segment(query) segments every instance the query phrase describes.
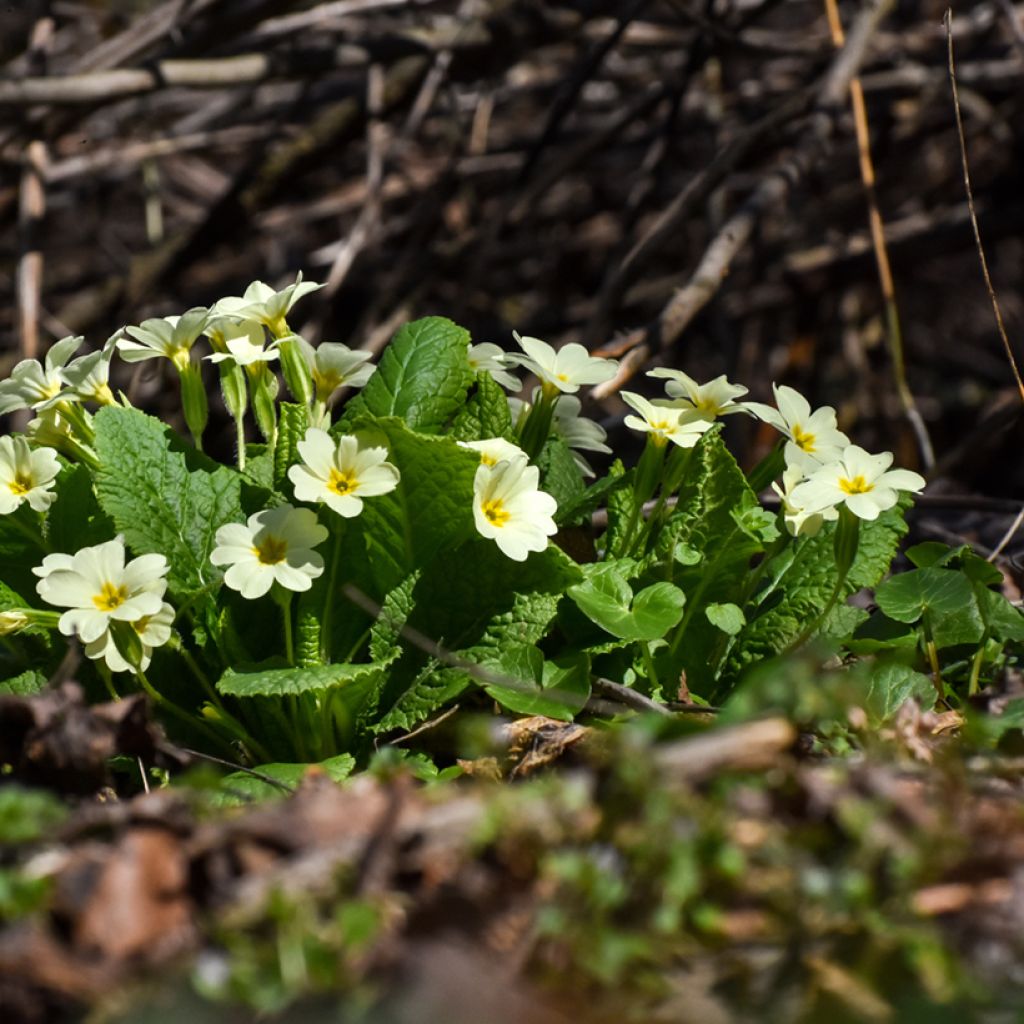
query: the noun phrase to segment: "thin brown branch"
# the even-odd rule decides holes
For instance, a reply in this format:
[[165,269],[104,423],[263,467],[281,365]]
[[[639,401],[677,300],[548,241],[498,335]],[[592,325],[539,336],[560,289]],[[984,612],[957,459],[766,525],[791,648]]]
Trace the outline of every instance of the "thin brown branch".
[[964,183],[976,246],[984,280],[992,306],[998,330],[1022,400],[1024,400],[1024,385],[1003,320],[1000,308],[991,278],[978,224],[970,178],[965,136],[959,98],[954,58],[951,9],[947,8],[944,17],[947,39],[948,67],[961,156]]

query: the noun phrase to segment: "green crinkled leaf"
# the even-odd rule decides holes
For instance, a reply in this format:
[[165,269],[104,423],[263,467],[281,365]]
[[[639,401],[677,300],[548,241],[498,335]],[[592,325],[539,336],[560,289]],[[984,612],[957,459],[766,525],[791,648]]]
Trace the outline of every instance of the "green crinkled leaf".
[[537,460],[537,465],[540,471],[540,489],[552,495],[555,499],[558,505],[554,518],[557,525],[561,526],[573,521],[565,515],[562,508],[568,508],[580,501],[586,490],[582,474],[574,459],[571,451],[563,439],[554,435],[549,437]]
[[[334,781],[339,783],[349,777],[355,768],[355,758],[349,754],[341,754],[312,764],[278,762],[256,766],[255,771],[274,779],[291,788],[297,787],[311,768],[318,768]],[[229,802],[240,802],[237,798],[259,800],[287,797],[287,791],[247,772],[234,772],[224,777],[221,783]]]
[[209,561],[217,529],[226,523],[245,520],[240,502],[241,480],[239,474],[208,459],[188,447],[158,420],[137,410],[108,406],[95,415],[96,448],[101,464],[95,480],[98,501],[135,554],[163,553],[171,566],[168,576],[170,594],[179,599],[193,595],[222,575]]
[[[763,549],[765,537],[770,534],[756,498],[740,468],[722,440],[720,426],[710,428],[693,450],[679,492],[676,507],[654,542],[654,551],[649,563],[673,563],[673,581],[686,593],[687,605],[677,639],[655,659],[662,678],[675,678],[684,670],[691,690],[707,698],[730,640],[704,613],[708,605],[740,603],[748,579],[752,558]],[[677,552],[683,555],[682,563],[675,556]]]
[[227,671],[216,684],[219,693],[236,697],[273,696],[292,696],[319,691],[342,688],[360,691],[367,690],[378,682],[387,663],[364,663],[360,664],[341,664],[295,668],[271,669],[243,672]]
[[[509,646],[536,644],[548,633],[566,589],[580,578],[580,569],[559,549],[551,546],[520,563],[506,558],[493,542],[477,538],[426,566],[408,596],[414,606],[407,622],[417,633],[451,651],[455,657],[479,660],[485,650],[502,650]],[[379,706],[386,711],[377,731],[409,727],[460,693],[468,683],[464,672],[437,665],[418,645],[404,640],[405,653],[389,674]],[[452,566],[471,567],[471,571],[452,571]]]
[[371,726],[371,731],[380,734],[402,729],[407,730],[413,728],[431,714],[458,696],[469,686],[470,678],[465,671],[452,668],[439,668],[433,662],[421,670],[379,721]]
[[467,331],[446,318],[434,316],[414,321],[401,327],[387,346],[375,372],[361,392],[348,403],[342,422],[343,431],[355,418],[367,413],[377,417],[400,417],[411,429],[428,434],[437,433],[456,416],[465,401],[468,387],[474,378],[466,356],[471,337]]
[[558,507],[558,522],[575,523],[586,522],[605,499],[609,499],[612,494],[624,486],[626,479],[622,474],[614,476],[608,475],[597,480],[574,499]]
[[273,487],[280,491],[287,477],[289,467],[299,460],[297,445],[304,437],[309,424],[309,410],[306,405],[294,403],[280,403],[277,439],[273,454]]
[[6,695],[26,697],[37,693],[46,688],[48,680],[44,674],[36,670],[27,670],[13,677],[0,682],[0,695]]
[[925,707],[932,706],[936,696],[934,684],[929,677],[900,662],[879,662],[872,665],[865,697],[865,709],[868,713],[870,724],[876,728],[893,717],[906,700],[916,699]]
[[372,660],[383,661],[392,656],[399,644],[403,629],[414,607],[413,595],[415,587],[420,577],[420,572],[414,572],[388,594],[382,604],[380,612],[370,632],[370,652]]
[[[33,575],[32,568],[40,565],[47,552],[40,541],[34,544],[25,531],[31,534],[39,530],[39,518],[25,503],[12,514],[0,516],[0,580],[18,593],[35,595],[38,578]],[[31,604],[39,604],[37,598]]]
[[547,660],[536,646],[520,646],[506,649],[495,658],[493,654],[481,662],[481,666],[501,681],[481,682],[487,693],[505,708],[516,713],[530,715],[541,715],[569,722],[583,707],[591,694],[589,657],[581,653],[554,660]]
[[619,481],[619,485],[609,492],[607,503],[608,524],[604,539],[604,544],[607,558],[617,558],[623,555],[629,540],[628,532],[637,504],[632,485],[635,470],[626,471],[621,460],[616,459],[609,468],[608,479]]
[[[818,535],[787,545],[765,568],[762,587],[747,610],[747,624],[732,644],[723,668],[719,692],[727,693],[745,668],[779,653],[799,637],[805,628],[819,616],[833,592],[837,578],[833,544],[834,524],[827,524]],[[847,595],[861,588],[875,586],[888,570],[902,537],[907,529],[903,516],[908,500],[883,513],[874,521],[861,523],[857,555],[843,587]]]
[[505,392],[489,373],[484,372],[476,374],[476,387],[456,417],[449,432],[450,436],[460,441],[475,441],[498,437],[513,441],[514,437],[508,400]]
[[116,533],[114,524],[101,508],[94,492],[92,475],[85,465],[66,466],[58,477],[55,488],[57,499],[47,512],[47,536],[53,551],[73,553],[82,548],[102,543],[113,538]]
[[351,580],[377,600],[395,587],[412,572],[430,562],[441,552],[449,551],[474,533],[472,505],[473,481],[479,462],[477,453],[461,448],[453,439],[418,434],[408,429],[400,419],[361,420],[360,436],[373,445],[385,445],[390,451],[389,460],[400,467],[401,478],[396,489],[384,495],[366,499],[360,518],[353,521],[353,531],[361,531],[366,550],[368,575]]

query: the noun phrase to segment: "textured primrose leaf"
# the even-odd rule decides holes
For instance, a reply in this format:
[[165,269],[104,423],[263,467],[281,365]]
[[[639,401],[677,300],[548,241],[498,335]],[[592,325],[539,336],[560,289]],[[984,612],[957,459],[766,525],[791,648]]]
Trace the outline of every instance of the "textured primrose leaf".
[[96,449],[101,465],[96,477],[96,491],[100,505],[135,554],[162,553],[169,559],[169,591],[179,599],[193,595],[219,578],[222,573],[209,562],[217,529],[226,523],[245,520],[240,502],[241,478],[235,471],[217,464],[191,449],[160,421],[138,410],[107,406],[95,415]]
[[441,552],[449,551],[474,533],[472,505],[473,481],[479,462],[478,454],[461,448],[452,438],[413,433],[400,419],[361,420],[359,434],[366,443],[388,447],[390,461],[399,467],[401,475],[397,488],[387,494],[365,500],[362,514],[353,523],[353,529],[362,531],[371,575],[352,580],[377,599],[395,587],[412,572],[431,561]]
[[32,668],[10,678],[0,681],[0,695],[25,697],[34,695],[47,687],[48,679],[46,675]]
[[452,668],[439,668],[435,663],[424,666],[381,719],[370,727],[373,732],[378,734],[411,729],[460,695],[470,684],[470,676],[463,670]]
[[505,392],[489,373],[476,374],[476,387],[456,417],[449,432],[458,441],[474,441],[498,437],[513,441],[514,437],[508,400]]
[[[565,590],[580,579],[580,570],[565,553],[550,545],[544,552],[534,553],[523,563],[511,561],[491,542],[478,537],[424,567],[407,598],[413,605],[407,624],[419,634],[460,658],[476,662],[488,651],[497,652],[512,646],[535,645],[548,634]],[[460,694],[472,681],[465,671],[439,664],[417,645],[405,640],[403,657],[391,669],[379,704],[384,714],[377,731],[410,727]]]
[[340,688],[351,689],[353,693],[366,693],[380,678],[386,665],[379,663],[340,664],[299,668],[270,669],[247,672],[227,671],[217,683],[217,691],[226,695],[240,697],[269,696],[290,696]]
[[[747,608],[747,624],[733,641],[723,668],[716,699],[729,692],[741,673],[748,667],[780,652],[797,639],[808,624],[816,619],[828,601],[836,583],[836,568],[833,547],[834,524],[827,524],[818,535],[787,546],[766,566],[763,585],[756,596],[754,609]],[[908,531],[902,514],[909,502],[905,500],[901,504],[883,513],[874,521],[861,523],[858,552],[844,587],[847,596],[862,588],[876,585],[888,570],[902,537]]]
[[563,439],[557,436],[550,436],[536,461],[540,472],[540,488],[553,496],[558,505],[554,518],[557,525],[562,526],[572,521],[564,511],[579,503],[585,494],[586,489],[583,476],[574,459],[571,451]]
[[112,539],[116,532],[114,524],[101,508],[94,492],[92,476],[88,468],[82,464],[64,468],[58,477],[55,488],[57,499],[47,512],[47,534],[49,542],[54,551],[68,553]]
[[427,317],[406,324],[398,330],[383,353],[375,372],[361,392],[347,403],[342,430],[359,415],[368,413],[378,417],[400,416],[411,429],[426,433],[437,433],[455,417],[465,402],[467,390],[474,377],[466,357],[470,339],[469,332],[444,317]]
[[35,594],[37,579],[31,572],[32,568],[40,565],[46,553],[41,540],[35,544],[26,533],[31,534],[38,531],[38,518],[25,502],[21,507],[11,514],[0,517],[0,580],[19,594]]
[[279,409],[279,415],[277,441],[273,454],[273,485],[275,490],[281,490],[291,465],[300,460],[297,445],[304,437],[309,424],[309,409],[305,404],[281,403]]

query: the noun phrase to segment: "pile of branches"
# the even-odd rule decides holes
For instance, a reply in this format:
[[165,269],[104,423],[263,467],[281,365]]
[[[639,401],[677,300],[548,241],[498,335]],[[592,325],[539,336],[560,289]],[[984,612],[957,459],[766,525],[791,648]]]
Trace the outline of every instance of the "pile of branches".
[[[376,348],[407,318],[442,312],[470,328],[476,340],[510,344],[511,330],[629,354],[624,377],[663,361],[702,377],[726,372],[769,401],[772,381],[785,381],[835,405],[862,444],[896,449],[902,464],[931,465],[921,426],[931,433],[940,473],[996,495],[1021,484],[1003,469],[1006,450],[1019,450],[1019,398],[996,327],[971,229],[951,85],[943,2],[800,0],[585,0],[146,0],[130,5],[42,2],[7,9],[0,47],[0,288],[17,299],[0,307],[0,370],[69,333],[85,333],[94,344],[122,325],[237,293],[254,277],[280,283],[299,270],[326,283],[296,325],[308,338]],[[952,24],[961,106],[981,231],[1011,338],[1024,324],[1018,281],[1024,211],[1018,175],[1024,129],[1024,4],[989,0],[960,7]],[[886,240],[894,300],[887,305],[869,222],[873,202]],[[621,379],[605,392],[603,412],[613,421]],[[858,95],[870,160],[858,160]],[[981,412],[990,417],[978,437],[963,435]]]

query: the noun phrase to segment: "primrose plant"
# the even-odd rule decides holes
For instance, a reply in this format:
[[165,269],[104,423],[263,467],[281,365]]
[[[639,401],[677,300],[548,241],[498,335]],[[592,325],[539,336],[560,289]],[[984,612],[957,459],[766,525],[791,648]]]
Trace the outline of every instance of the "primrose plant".
[[[26,433],[0,437],[0,666],[8,693],[40,688],[75,641],[82,651],[79,677],[99,697],[142,688],[187,739],[249,763],[325,761],[335,773],[349,769],[383,737],[405,732],[455,700],[568,719],[586,710],[592,679],[603,676],[662,699],[722,700],[752,663],[823,636],[835,645],[851,641],[865,614],[845,605],[845,596],[884,577],[903,531],[903,509],[924,480],[850,444],[829,408],[814,410],[791,388],[777,387],[775,408],[742,400],[747,390],[722,378],[701,385],[676,369],[653,370],[667,391],[660,399],[625,391],[626,425],[644,437],[643,454],[630,469],[617,459],[598,477],[584,455],[612,454],[603,428],[581,415],[587,387],[612,380],[619,367],[573,343],[560,348],[515,334],[518,352],[472,342],[464,329],[438,316],[402,326],[374,368],[368,355],[339,343],[311,345],[288,324],[295,303],[318,287],[300,277],[280,292],[258,281],[240,296],[125,328],[92,353],[77,336],[54,343],[42,363],[24,360],[0,386],[0,414],[33,409]],[[177,380],[190,443],[113,389],[114,360],[149,363]],[[720,419],[734,415],[759,418],[779,430],[779,444],[748,476],[723,444]],[[215,375],[234,430],[232,446],[208,437],[208,394]],[[772,483],[780,497],[778,513],[763,508],[757,495]],[[210,457],[219,447],[234,452],[228,465]],[[522,382],[517,369],[538,382],[524,397]]]

